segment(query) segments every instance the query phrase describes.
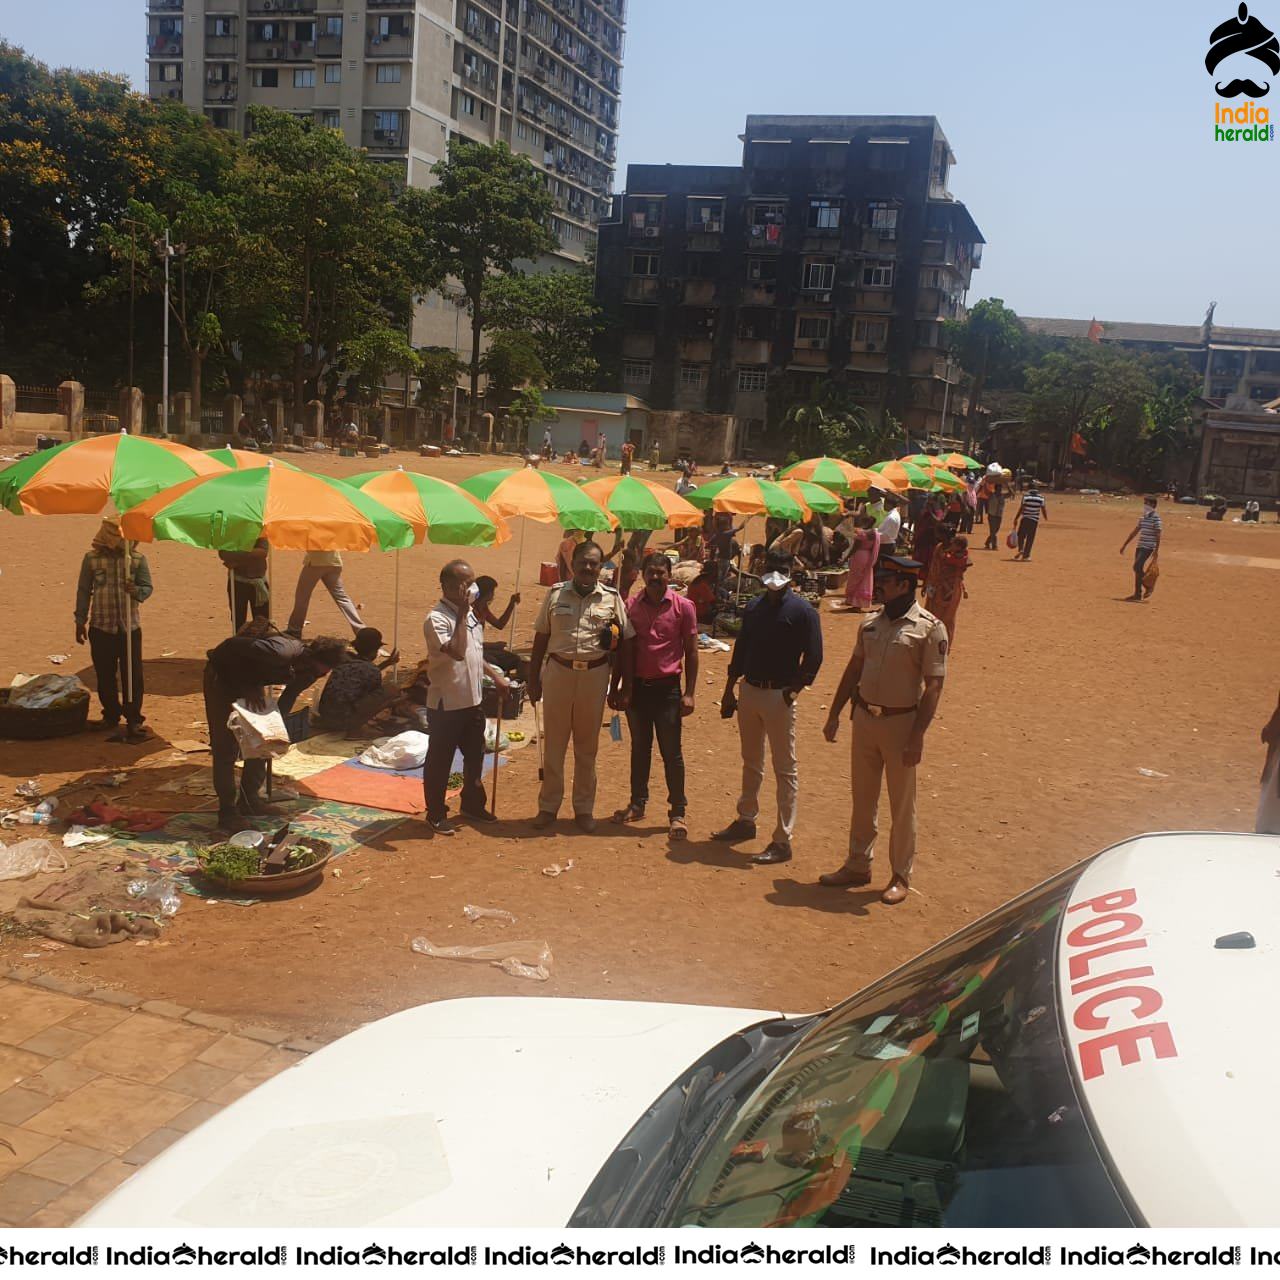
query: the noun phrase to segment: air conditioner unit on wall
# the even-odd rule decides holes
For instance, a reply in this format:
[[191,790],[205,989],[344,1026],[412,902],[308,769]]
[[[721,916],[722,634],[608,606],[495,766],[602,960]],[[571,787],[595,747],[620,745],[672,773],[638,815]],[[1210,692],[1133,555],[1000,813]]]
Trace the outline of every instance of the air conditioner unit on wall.
[[647,227],[643,229],[645,238],[659,238],[660,234],[660,227]]

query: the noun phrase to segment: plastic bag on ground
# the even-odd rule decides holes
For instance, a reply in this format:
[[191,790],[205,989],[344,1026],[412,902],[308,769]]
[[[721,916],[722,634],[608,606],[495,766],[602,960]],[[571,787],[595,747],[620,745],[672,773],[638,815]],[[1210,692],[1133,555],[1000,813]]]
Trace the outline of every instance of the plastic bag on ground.
[[460,960],[487,961],[510,975],[545,981],[550,977],[553,960],[551,949],[546,941],[523,940],[476,946],[437,946],[424,937],[415,937],[410,944],[414,952],[437,958]]
[[172,881],[162,878],[148,880],[142,879],[130,881],[126,890],[130,898],[148,903],[154,903],[160,915],[169,916],[176,914],[181,905],[181,898]]
[[388,738],[379,739],[359,756],[360,763],[373,767],[397,770],[406,770],[421,767],[425,761],[429,740],[427,734],[414,730],[409,730]]
[[35,709],[46,708],[80,691],[88,692],[77,677],[53,674],[38,675],[12,690],[8,700],[8,706]]
[[23,879],[38,873],[65,871],[70,868],[64,855],[46,839],[28,839],[0,849],[0,881],[5,880]]
[[503,925],[508,925],[516,923],[516,917],[510,912],[504,909],[477,906],[468,904],[463,907],[463,914],[469,921],[474,922],[481,919],[491,919]]

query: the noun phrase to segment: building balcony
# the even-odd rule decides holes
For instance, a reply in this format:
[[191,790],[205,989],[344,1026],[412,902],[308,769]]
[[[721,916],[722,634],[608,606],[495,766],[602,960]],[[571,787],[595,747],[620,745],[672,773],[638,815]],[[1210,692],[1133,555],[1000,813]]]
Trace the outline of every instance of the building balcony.
[[624,357],[641,359],[652,358],[656,352],[656,337],[653,333],[628,332],[623,334],[622,345],[622,353]]
[[662,230],[660,224],[637,224],[631,221],[628,225],[628,241],[644,241],[657,242],[661,240]]
[[160,34],[149,35],[147,42],[148,57],[153,58],[180,58],[183,54],[183,36],[179,34],[164,35]]
[[783,234],[785,229],[783,224],[770,224],[766,225],[750,225],[747,229],[746,239],[748,248],[752,253],[767,250],[780,250],[782,246]]
[[772,343],[766,339],[737,338],[734,345],[734,363],[745,365],[766,365],[770,363],[772,355]]
[[695,279],[685,281],[683,292],[683,303],[687,305],[702,306],[709,306],[714,304],[716,299],[716,282],[712,280]]
[[317,38],[315,47],[317,57],[324,58],[341,57],[343,44],[343,36],[336,34],[320,34]]
[[742,286],[740,293],[740,304],[744,306],[773,306],[776,302],[776,285],[774,281],[752,283]]
[[284,61],[286,57],[286,42],[282,40],[265,41],[249,40],[246,46],[246,57],[249,62],[271,62]]
[[848,370],[856,372],[889,372],[889,356],[882,343],[854,343],[846,366]]
[[206,35],[205,40],[205,58],[217,58],[221,57],[234,58],[238,52],[238,38],[234,36],[222,36]]
[[875,313],[879,315],[892,314],[895,310],[894,293],[892,289],[855,289],[850,304],[851,309],[861,312]]
[[166,12],[181,11],[183,8],[184,0],[148,0],[147,9],[152,12]]
[[408,145],[408,132],[407,125],[403,124],[397,129],[378,129],[367,123],[362,130],[361,145],[371,153],[386,153],[406,150]]
[[630,302],[655,302],[659,295],[659,281],[657,277],[647,276],[645,277],[632,277],[627,279],[624,286],[624,300]]
[[375,32],[369,32],[366,37],[366,49],[368,57],[408,59],[413,55],[413,33],[396,34],[383,36]]
[[678,353],[682,363],[703,364],[711,363],[713,340],[709,337],[683,337],[679,342]]
[[823,370],[829,368],[830,360],[827,339],[797,339],[791,362],[792,367],[800,366],[808,369]]
[[416,0],[366,0],[366,7],[370,10],[403,10],[410,11],[416,9]]
[[249,15],[267,14],[279,16],[314,13],[317,7],[317,0],[247,0],[247,11]]

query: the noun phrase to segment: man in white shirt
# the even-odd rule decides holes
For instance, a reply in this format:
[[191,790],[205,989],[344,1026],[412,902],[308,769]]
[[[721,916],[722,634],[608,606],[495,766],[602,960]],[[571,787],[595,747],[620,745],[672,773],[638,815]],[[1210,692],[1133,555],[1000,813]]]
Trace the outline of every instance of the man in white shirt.
[[335,551],[313,551],[306,553],[295,591],[295,602],[285,631],[301,639],[303,627],[307,619],[307,612],[315,587],[322,583],[354,633],[360,632],[364,625],[356,606],[348,594],[342,581],[342,555]]
[[878,526],[878,530],[880,537],[880,555],[895,554],[896,545],[901,529],[902,517],[898,499],[890,495],[886,500],[889,505],[885,514]]
[[428,613],[423,629],[428,653],[427,707],[429,744],[423,771],[424,794],[428,823],[437,835],[452,836],[457,832],[448,817],[446,795],[448,780],[456,753],[461,751],[463,762],[462,814],[476,822],[493,822],[496,816],[486,809],[486,797],[481,781],[485,748],[485,718],[482,708],[482,677],[487,672],[502,693],[509,687],[503,672],[483,660],[483,625],[472,607],[478,595],[471,566],[461,559],[447,563],[440,572],[442,598]]

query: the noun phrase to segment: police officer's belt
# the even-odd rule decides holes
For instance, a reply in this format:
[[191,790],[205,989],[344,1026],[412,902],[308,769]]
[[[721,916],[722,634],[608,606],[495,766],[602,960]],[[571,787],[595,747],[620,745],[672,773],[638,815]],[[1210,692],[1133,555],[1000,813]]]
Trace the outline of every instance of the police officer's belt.
[[587,660],[572,659],[564,657],[558,654],[549,654],[548,656],[561,665],[576,671],[583,671],[595,668],[607,663],[610,659],[610,655],[606,654],[594,659]]
[[888,707],[869,704],[859,696],[855,700],[855,705],[862,708],[870,715],[877,718],[887,716],[893,716],[911,713],[917,710],[917,706],[903,707]]

